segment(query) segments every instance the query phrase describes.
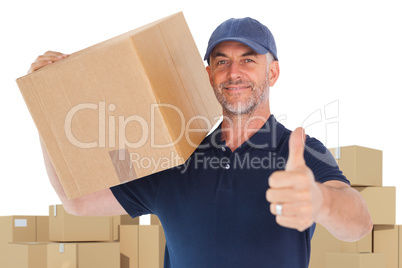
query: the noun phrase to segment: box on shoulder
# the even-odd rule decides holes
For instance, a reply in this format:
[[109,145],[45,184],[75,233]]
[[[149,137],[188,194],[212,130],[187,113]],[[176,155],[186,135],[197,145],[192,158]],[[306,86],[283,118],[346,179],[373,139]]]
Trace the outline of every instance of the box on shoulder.
[[204,64],[182,13],[178,13],[72,54],[66,58],[38,70],[17,80],[18,85],[55,169],[68,198],[75,198],[182,164],[192,153],[219,119],[221,114],[221,108],[216,100],[207,75]]
[[386,268],[385,263],[385,254],[365,253],[327,253],[325,257],[326,261],[325,268],[341,268],[339,267],[346,268]]
[[368,208],[374,225],[395,225],[396,219],[396,187],[352,187],[359,191],[366,203]]
[[350,182],[352,186],[382,186],[382,151],[380,150],[373,149],[360,146],[344,146],[346,147],[331,148],[330,151],[333,155],[337,162],[340,169],[346,177]]
[[113,241],[113,219],[109,216],[75,216],[67,213],[62,205],[51,205],[49,208],[49,240],[52,241],[64,242],[93,241]]
[[72,267],[77,268],[81,267],[92,268],[120,268],[120,247],[119,242],[81,242],[79,243],[54,243],[48,244],[47,253],[47,259],[48,267]]

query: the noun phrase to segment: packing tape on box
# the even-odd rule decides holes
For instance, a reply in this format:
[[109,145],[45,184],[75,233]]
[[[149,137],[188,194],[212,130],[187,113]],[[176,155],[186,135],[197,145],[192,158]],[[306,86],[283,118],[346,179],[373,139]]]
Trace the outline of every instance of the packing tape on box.
[[335,159],[337,160],[341,158],[341,148],[340,147],[336,147],[335,150]]
[[58,216],[57,215],[57,205],[54,205],[54,211],[53,209],[54,213],[54,217]]
[[109,151],[109,155],[111,159],[119,180],[121,183],[133,180],[137,178],[137,176],[133,168],[128,150],[125,147],[124,149],[120,149]]
[[64,253],[64,243],[60,243],[59,246],[59,253]]
[[14,222],[14,226],[17,227],[27,227],[27,219],[15,219]]

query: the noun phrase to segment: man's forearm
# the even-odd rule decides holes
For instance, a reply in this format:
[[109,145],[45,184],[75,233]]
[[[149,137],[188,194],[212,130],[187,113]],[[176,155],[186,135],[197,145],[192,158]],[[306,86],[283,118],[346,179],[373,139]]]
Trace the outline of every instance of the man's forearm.
[[66,195],[58,177],[55,171],[48,154],[41,140],[40,142],[44,159],[45,165],[50,182],[56,192],[66,211],[71,211],[72,209],[70,205],[70,203]]
[[320,184],[324,199],[323,206],[317,218],[317,222],[326,227],[336,238],[346,241],[357,241],[363,237],[372,230],[372,221],[366,203],[358,191],[349,186],[343,187],[338,187],[343,183],[331,181],[324,184]]

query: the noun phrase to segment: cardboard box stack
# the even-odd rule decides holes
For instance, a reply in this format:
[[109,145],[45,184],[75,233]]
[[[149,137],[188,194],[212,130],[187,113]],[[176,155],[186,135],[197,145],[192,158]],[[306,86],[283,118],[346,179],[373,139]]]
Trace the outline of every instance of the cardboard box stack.
[[360,192],[368,207],[373,221],[374,227],[372,232],[357,242],[344,242],[339,240],[334,237],[323,227],[318,224],[312,240],[312,250],[309,268],[333,268],[337,267],[348,268],[402,268],[402,232],[401,226],[395,225],[396,213],[396,191],[395,187],[382,187],[382,153],[381,151],[359,146],[347,146],[338,148],[330,149],[336,160],[340,168],[351,183],[351,186]]
[[0,267],[15,267],[9,264],[12,260],[14,249],[15,248],[10,246],[10,243],[27,242],[36,242],[36,216],[1,216],[0,219]]
[[121,246],[121,267],[128,268],[163,268],[163,264],[165,247],[166,242],[162,226],[158,219],[155,215],[151,215],[151,225],[136,225],[138,226],[130,225],[120,226],[121,234],[121,238],[120,242]]
[[16,80],[65,192],[68,198],[74,198],[104,189],[122,182],[142,177],[184,163],[220,118],[222,112],[211,87],[204,64],[182,13],[178,13],[72,54],[68,57],[38,70]]
[[155,215],[151,215],[151,225],[139,225],[139,218],[132,219],[129,215],[106,217],[81,217],[68,214],[61,205],[51,205],[49,209],[49,216],[0,216],[0,267],[25,268],[83,267],[92,268],[162,268],[163,264],[165,245],[165,238],[161,224]]

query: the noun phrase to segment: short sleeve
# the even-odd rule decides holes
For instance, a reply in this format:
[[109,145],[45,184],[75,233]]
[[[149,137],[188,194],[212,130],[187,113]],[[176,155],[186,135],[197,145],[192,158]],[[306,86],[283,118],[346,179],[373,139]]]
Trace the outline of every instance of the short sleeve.
[[350,185],[350,183],[339,168],[333,156],[327,148],[319,141],[317,139],[308,137],[306,141],[305,150],[304,156],[307,164],[313,172],[315,177],[315,180],[321,183],[331,180],[338,180]]
[[160,181],[161,173],[156,173],[145,177],[112,187],[110,189],[117,200],[131,217],[136,217],[147,214],[154,214],[156,200],[160,186]]

